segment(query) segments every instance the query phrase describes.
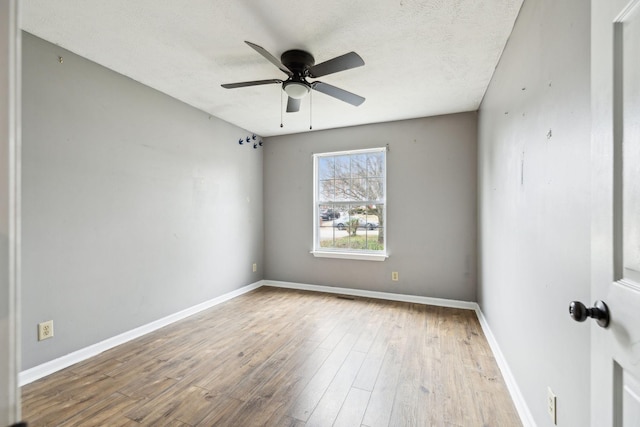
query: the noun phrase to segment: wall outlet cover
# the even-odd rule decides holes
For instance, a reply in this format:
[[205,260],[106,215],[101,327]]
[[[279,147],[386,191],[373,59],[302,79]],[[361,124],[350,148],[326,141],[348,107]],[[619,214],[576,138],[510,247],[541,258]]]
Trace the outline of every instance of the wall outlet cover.
[[41,341],[46,339],[54,337],[53,320],[49,320],[38,324],[38,341]]

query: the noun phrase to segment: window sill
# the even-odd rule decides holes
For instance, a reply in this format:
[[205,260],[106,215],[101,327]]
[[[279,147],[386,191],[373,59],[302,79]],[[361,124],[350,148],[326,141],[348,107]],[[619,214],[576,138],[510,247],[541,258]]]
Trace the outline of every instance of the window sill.
[[362,253],[343,252],[325,251],[311,251],[310,253],[314,255],[314,257],[327,258],[349,259],[353,260],[376,261],[384,261],[388,258],[388,254]]

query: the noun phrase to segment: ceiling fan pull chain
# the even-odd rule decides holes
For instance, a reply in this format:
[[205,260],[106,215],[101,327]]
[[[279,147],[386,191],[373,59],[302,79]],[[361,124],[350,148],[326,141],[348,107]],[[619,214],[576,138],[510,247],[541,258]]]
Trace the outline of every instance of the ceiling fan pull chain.
[[314,91],[310,91],[309,93],[310,105],[310,125],[309,129],[312,130],[312,92]]
[[279,90],[281,97],[280,95],[281,101],[281,109],[280,107],[281,115],[281,120],[280,127],[283,128],[283,90],[281,89]]

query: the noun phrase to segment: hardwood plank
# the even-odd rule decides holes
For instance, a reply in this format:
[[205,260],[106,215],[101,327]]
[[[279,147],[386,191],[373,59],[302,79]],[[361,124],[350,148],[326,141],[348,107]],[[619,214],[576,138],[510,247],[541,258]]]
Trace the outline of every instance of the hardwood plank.
[[327,389],[331,382],[349,354],[357,338],[356,334],[346,333],[340,342],[331,353],[327,359],[313,377],[309,383],[296,399],[295,405],[292,408],[289,415],[299,420],[306,421]]
[[99,400],[93,405],[83,411],[78,413],[65,422],[65,426],[82,427],[97,427],[117,423],[118,421],[125,422],[128,420],[121,414],[137,402],[119,393],[113,393],[106,398]]
[[215,395],[205,390],[194,386],[190,386],[185,390],[181,390],[178,395],[182,399],[181,403],[173,413],[172,417],[189,425],[197,425],[216,408],[219,404],[226,403],[226,396],[220,395]]
[[[23,405],[23,418],[28,421],[30,426],[50,426],[59,425],[77,412],[75,408],[75,402],[70,399],[57,396],[48,396],[43,399],[39,400],[37,405]],[[35,399],[30,398],[31,401]]]
[[247,404],[252,406],[255,400],[269,403],[266,407],[262,407],[258,415],[250,413],[243,408],[239,410],[241,414],[237,417],[238,425],[250,424],[257,425],[279,425],[280,420],[292,418],[288,415],[292,406],[296,403],[298,397],[308,384],[311,379],[324,363],[331,353],[328,349],[316,347],[309,357],[297,364],[295,369],[290,370],[284,369],[272,377],[254,393]]
[[353,350],[365,353],[368,353],[376,338],[384,320],[381,310],[376,309],[375,305],[372,306],[372,302],[368,302],[366,312],[369,313],[368,321],[363,325],[363,329],[359,337],[354,346]]
[[423,363],[418,374],[420,378],[420,392],[425,394],[424,406],[419,408],[420,418],[424,420],[424,425],[436,425],[442,422],[440,416],[442,411],[439,407],[439,397],[442,393],[441,388],[441,347],[440,336],[438,332],[439,324],[440,309],[435,307],[428,307],[426,311],[426,316],[424,328],[424,339],[421,343],[421,351]]
[[356,375],[364,359],[364,353],[352,351],[348,356],[312,413],[306,423],[307,426],[321,426],[332,425],[336,418],[350,390]]
[[208,426],[212,426],[235,425],[230,421],[231,417],[244,402],[224,395],[219,395],[215,403],[206,417],[202,419],[199,423],[193,425]]
[[150,425],[155,425],[165,423],[171,420],[177,420],[192,425],[196,424],[208,415],[212,407],[211,401],[217,397],[206,390],[195,386],[178,383],[165,391],[154,398],[146,400],[131,410],[125,413],[125,416],[137,422]]
[[302,421],[286,416],[271,425],[275,425],[285,427],[304,427],[305,423]]
[[388,426],[393,406],[399,379],[401,366],[405,350],[405,344],[407,340],[407,335],[401,332],[406,329],[406,321],[407,313],[403,311],[393,326],[395,332],[389,340],[389,344],[381,366],[380,371],[375,383],[363,421],[364,424],[370,427],[384,426]]
[[348,427],[361,425],[371,394],[371,392],[355,388],[351,388],[339,412],[333,425],[333,427]]
[[378,311],[383,312],[380,316],[384,316],[385,321],[383,325],[379,328],[356,379],[353,386],[368,391],[372,391],[376,381],[391,339],[395,331],[400,313],[396,308],[396,304],[392,302],[388,302],[387,304],[383,304]]
[[[389,424],[391,426],[425,425],[426,420],[422,410],[428,403],[428,397],[424,390],[419,373],[424,362],[422,358],[422,345],[427,331],[422,322],[424,311],[414,313],[408,320],[407,328],[410,335],[407,339],[406,348],[400,369],[399,383],[395,397]],[[419,307],[412,305],[411,310],[419,309]]]
[[310,344],[301,337],[295,337],[274,350],[273,356],[269,358],[261,365],[256,367],[250,374],[238,379],[230,388],[229,393],[230,395],[239,399],[245,398],[253,394],[257,394],[261,396],[267,396],[270,394],[262,389],[270,380],[280,372],[289,372],[293,369],[295,365],[303,363],[317,347],[314,343]]

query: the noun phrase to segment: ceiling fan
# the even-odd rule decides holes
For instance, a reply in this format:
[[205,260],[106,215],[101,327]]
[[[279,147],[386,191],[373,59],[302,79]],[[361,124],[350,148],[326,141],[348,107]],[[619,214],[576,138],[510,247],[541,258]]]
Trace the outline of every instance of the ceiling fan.
[[282,88],[288,96],[286,112],[297,112],[300,108],[300,100],[306,96],[312,89],[330,96],[355,106],[359,106],[364,102],[365,98],[329,84],[318,81],[309,82],[306,78],[315,78],[365,65],[363,59],[353,51],[316,65],[313,56],[308,52],[301,50],[289,50],[283,53],[280,60],[272,55],[262,47],[250,42],[244,42],[289,76],[286,80],[274,79],[260,80],[226,84],[220,85],[224,88],[228,89],[269,84],[282,84]]

